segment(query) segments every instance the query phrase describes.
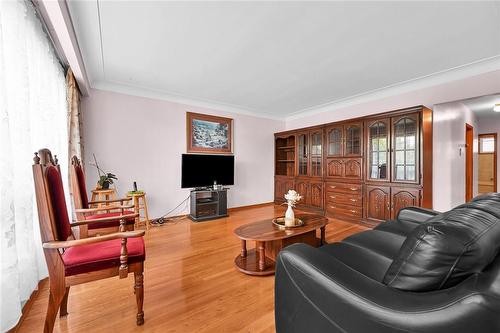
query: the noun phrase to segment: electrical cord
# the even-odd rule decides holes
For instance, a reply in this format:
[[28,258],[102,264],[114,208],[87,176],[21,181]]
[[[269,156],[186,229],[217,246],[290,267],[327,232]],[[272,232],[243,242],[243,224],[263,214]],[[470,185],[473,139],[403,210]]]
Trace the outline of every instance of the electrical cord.
[[169,221],[173,221],[184,218],[185,217],[172,217],[168,218],[169,213],[170,214],[178,208],[183,204],[190,199],[190,195],[187,197],[175,207],[159,218],[154,221],[151,222],[152,225],[162,225],[167,222]]

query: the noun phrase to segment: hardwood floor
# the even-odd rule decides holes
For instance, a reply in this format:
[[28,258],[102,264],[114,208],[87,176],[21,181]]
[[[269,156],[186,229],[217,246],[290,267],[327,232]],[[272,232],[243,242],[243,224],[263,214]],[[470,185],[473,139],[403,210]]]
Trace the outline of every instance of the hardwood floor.
[[[261,207],[236,210],[227,218],[199,223],[184,219],[158,227],[151,227],[145,237],[147,253],[144,278],[145,288],[145,324],[139,327],[135,325],[136,306],[133,291],[133,275],[125,279],[112,278],[72,287],[70,292],[68,304],[68,316],[56,320],[54,332],[247,332],[274,332],[274,276],[259,277],[242,274],[234,266],[234,258],[240,251],[240,240],[233,234],[233,230],[242,224],[282,215],[285,209],[281,206],[268,205]],[[17,332],[42,332],[48,298],[48,281],[44,281],[29,311]],[[326,230],[327,243],[339,240],[368,228],[332,219]],[[255,245],[248,243],[249,249]]]

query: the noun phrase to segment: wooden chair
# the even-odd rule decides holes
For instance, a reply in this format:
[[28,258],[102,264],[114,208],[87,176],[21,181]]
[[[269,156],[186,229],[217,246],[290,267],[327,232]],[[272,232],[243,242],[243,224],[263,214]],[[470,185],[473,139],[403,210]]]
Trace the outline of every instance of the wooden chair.
[[70,223],[67,211],[63,186],[59,167],[52,157],[51,153],[47,148],[35,153],[33,169],[34,181],[43,250],[48,267],[50,291],[44,329],[45,333],[52,332],[56,315],[60,308],[60,317],[67,315],[67,303],[69,292],[71,286],[115,276],[126,278],[129,273],[134,273],[135,282],[134,287],[137,305],[136,323],[141,326],[144,322],[143,301],[143,271],[145,256],[145,248],[143,239],[144,231],[125,231],[125,218],[135,218],[136,214],[120,216],[120,232],[88,238],[75,240],[70,227],[93,223],[106,223],[117,218],[102,218],[94,220],[80,220]]
[[[111,200],[89,201],[87,196],[85,176],[80,160],[74,155],[71,160],[70,176],[71,180],[71,186],[73,194],[73,201],[76,215],[78,220],[95,220],[105,218],[110,218],[115,217],[115,219],[105,223],[101,222],[81,225],[79,228],[79,238],[87,238],[85,237],[100,235],[118,231],[120,224],[119,220],[122,216],[131,215],[135,213],[134,205],[125,205],[126,202],[129,202],[133,199],[129,197],[125,198]],[[134,230],[135,218],[126,218],[126,230]],[[100,207],[91,207],[97,205]]]

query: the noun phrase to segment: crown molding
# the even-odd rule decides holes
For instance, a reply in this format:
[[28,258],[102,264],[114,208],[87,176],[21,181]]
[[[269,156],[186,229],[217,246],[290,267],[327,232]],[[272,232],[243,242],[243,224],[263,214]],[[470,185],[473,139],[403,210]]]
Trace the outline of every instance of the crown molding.
[[251,116],[261,118],[283,121],[287,121],[294,120],[321,113],[333,111],[354,105],[361,104],[426,88],[494,71],[500,70],[500,55],[495,56],[417,78],[401,82],[381,88],[369,91],[345,98],[339,99],[326,103],[297,111],[285,116],[275,116],[263,113],[256,110],[230,104],[187,96],[179,94],[133,85],[108,80],[104,81],[98,81],[91,83],[91,86],[96,89],[131,95],[141,97],[164,100],[186,105],[211,109],[226,112]]
[[91,84],[92,88],[99,90],[114,92],[129,95],[153,99],[163,100],[180,104],[204,108],[231,113],[240,114],[255,117],[281,121],[285,121],[285,117],[282,117],[265,114],[256,110],[254,110],[235,105],[219,102],[203,99],[190,97],[149,88],[142,87],[108,80],[104,81],[96,81]]
[[438,72],[373,90],[369,91],[345,98],[339,99],[333,101],[296,111],[285,117],[286,121],[294,120],[321,113],[333,111],[347,107],[401,94],[450,82],[494,71],[500,70],[500,55],[479,60],[474,62]]

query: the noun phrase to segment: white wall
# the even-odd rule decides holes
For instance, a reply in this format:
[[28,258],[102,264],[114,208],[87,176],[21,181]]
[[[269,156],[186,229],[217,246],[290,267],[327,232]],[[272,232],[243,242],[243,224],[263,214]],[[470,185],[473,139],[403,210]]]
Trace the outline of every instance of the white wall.
[[[477,117],[478,121],[478,127],[479,129],[478,134],[497,133],[497,182],[500,181],[500,113],[493,113],[487,116],[482,116]],[[499,191],[499,188],[496,189]]]
[[[181,154],[186,152],[186,111],[216,115],[234,118],[235,185],[228,192],[228,207],[235,207],[273,201],[274,188],[274,133],[285,129],[285,122],[189,106],[166,101],[139,97],[92,89],[90,96],[82,99],[83,127],[85,146],[85,162],[88,192],[95,187],[97,176],[95,168],[89,165],[94,152],[102,169],[115,173],[119,179],[116,184],[119,194],[123,196],[127,191],[132,189],[132,182],[137,181],[139,188],[147,192],[150,217],[159,217],[176,206],[189,195],[189,191],[181,188]],[[188,211],[185,205],[174,214],[181,214]]]
[[478,150],[477,142],[478,134],[478,124],[475,116],[472,111],[463,104],[459,102],[452,102],[443,104],[435,105],[433,111],[433,209],[440,211],[445,211],[465,202],[465,123],[473,126],[474,141],[473,160],[473,187],[474,195],[478,194],[478,183],[477,185],[478,173]]

